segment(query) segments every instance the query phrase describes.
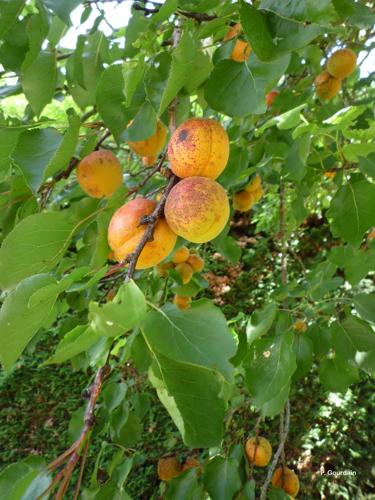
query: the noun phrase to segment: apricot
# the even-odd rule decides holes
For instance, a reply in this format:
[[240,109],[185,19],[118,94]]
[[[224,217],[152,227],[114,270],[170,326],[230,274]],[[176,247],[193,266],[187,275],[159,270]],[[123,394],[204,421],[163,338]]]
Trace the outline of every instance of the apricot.
[[146,156],[142,157],[142,163],[145,167],[149,167],[154,166],[157,160],[157,156]]
[[293,325],[293,329],[297,332],[302,333],[306,332],[307,328],[307,325],[305,321],[300,319],[298,321],[297,319]]
[[254,203],[254,197],[252,192],[248,192],[248,191],[243,190],[234,194],[233,199],[233,205],[234,209],[241,212],[245,212],[249,210],[250,210]]
[[184,285],[190,282],[191,279],[193,274],[193,270],[191,266],[187,263],[186,262],[182,262],[182,263],[176,265],[175,269],[180,275],[182,279],[182,281]]
[[[120,207],[113,215],[108,228],[108,243],[114,253],[116,260],[121,261],[135,250],[146,229],[146,225],[140,225],[141,218],[152,213],[156,205],[155,201],[140,197],[132,200]],[[156,223],[152,241],[147,242],[140,255],[136,265],[136,269],[145,269],[156,265],[169,255],[176,243],[177,236],[170,228],[164,219],[159,219]]]
[[156,132],[151,136],[144,140],[140,141],[129,141],[128,144],[131,149],[137,154],[142,157],[156,157],[164,146],[166,141],[167,135],[167,129],[160,120],[157,123]]
[[220,184],[211,179],[203,177],[190,177],[182,180],[173,187],[167,198],[164,211],[167,222],[170,227],[174,232],[188,241],[196,243],[201,243],[209,241],[215,238],[224,228],[228,220],[230,211],[228,198],[225,191]]
[[299,486],[299,481],[298,477],[295,472],[287,467],[280,467],[275,470],[272,479],[272,485],[277,488],[284,490],[288,494],[294,497],[298,494],[300,485]]
[[194,273],[196,272],[200,272],[203,270],[204,266],[204,261],[199,255],[195,254],[191,254],[187,260],[186,262],[192,267]]
[[229,140],[226,131],[218,121],[210,119],[196,118],[191,118],[180,125],[173,134],[168,146],[168,156],[173,173],[180,178],[184,178],[194,176],[200,176],[215,179],[219,176],[226,166],[229,156]]
[[315,79],[316,92],[319,98],[323,100],[328,100],[333,98],[338,93],[341,88],[341,81],[333,76],[327,71],[325,70],[318,75]]
[[172,258],[173,263],[178,264],[185,262],[186,262],[190,255],[190,253],[189,249],[185,246],[181,246],[180,248],[176,250]]
[[186,310],[190,308],[191,300],[191,299],[192,298],[183,296],[177,295],[175,295],[173,299],[173,303],[181,310]]
[[258,175],[260,174],[256,174],[251,180],[249,184],[246,186],[245,186],[244,190],[250,192],[254,192],[260,189],[261,187],[261,177]]
[[271,107],[275,99],[279,94],[279,92],[275,90],[270,91],[272,92],[267,93],[265,98],[266,102],[266,105],[268,108]]
[[242,27],[240,23],[236,23],[236,24],[230,27],[227,33],[224,38],[224,41],[226,41],[230,40],[239,35],[242,33]]
[[324,175],[327,179],[332,180],[333,180],[336,175],[336,171],[328,171],[324,172]]
[[112,152],[105,150],[101,150],[92,152],[81,160],[77,168],[77,176],[78,182],[82,189],[89,195],[96,198],[109,197],[120,187],[123,181],[123,175],[120,163],[116,157]]
[[373,239],[375,239],[375,229],[371,229],[373,230],[368,234],[367,238],[370,242]]
[[327,65],[327,69],[330,74],[337,79],[341,80],[347,77],[352,74],[356,67],[357,63],[357,57],[355,53],[350,49],[344,48],[346,49],[341,49],[335,52],[328,58]]
[[188,470],[188,469],[197,467],[201,468],[201,464],[200,463],[196,458],[192,457],[188,457],[182,467],[182,471]]
[[165,262],[167,263],[158,264],[156,267],[156,269],[160,277],[167,277],[168,275],[168,270],[174,268],[174,264],[171,262]]
[[272,454],[272,448],[270,442],[266,438],[262,437],[252,437],[247,440],[245,446],[245,452],[249,462],[257,466],[262,467],[267,466],[271,458]]
[[249,56],[252,49],[249,43],[245,41],[241,40],[237,40],[232,51],[230,58],[235,61],[241,63],[247,60]]
[[257,203],[262,197],[264,193],[262,186],[259,187],[259,188],[251,193],[253,196],[254,203]]
[[181,464],[177,458],[173,456],[159,459],[157,466],[157,471],[159,479],[163,481],[168,481],[178,476],[182,472],[182,468]]

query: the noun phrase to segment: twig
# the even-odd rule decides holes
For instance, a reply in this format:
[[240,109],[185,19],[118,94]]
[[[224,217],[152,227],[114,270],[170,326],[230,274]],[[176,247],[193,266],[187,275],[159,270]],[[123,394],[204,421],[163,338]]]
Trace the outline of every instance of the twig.
[[266,479],[261,489],[260,500],[266,500],[267,490],[273,474],[279,459],[279,458],[283,451],[289,430],[290,420],[290,405],[288,400],[285,407],[285,423],[281,434],[278,448],[274,455],[273,459],[268,469]]
[[191,18],[195,20],[199,23],[206,21],[210,21],[218,18],[217,17],[216,15],[209,15],[204,13],[194,12],[189,12],[178,9],[177,12],[180,15],[184,17]]
[[281,180],[280,186],[279,197],[280,203],[279,207],[280,225],[280,230],[279,235],[281,247],[281,282],[284,287],[287,283],[287,246],[285,233],[286,225],[285,218],[286,220],[285,205],[285,183]]
[[128,190],[128,195],[132,194],[136,192],[146,185],[146,184],[149,180],[151,178],[158,172],[159,172],[163,165],[166,157],[166,152],[164,152],[158,162],[143,179],[140,183],[133,187]]

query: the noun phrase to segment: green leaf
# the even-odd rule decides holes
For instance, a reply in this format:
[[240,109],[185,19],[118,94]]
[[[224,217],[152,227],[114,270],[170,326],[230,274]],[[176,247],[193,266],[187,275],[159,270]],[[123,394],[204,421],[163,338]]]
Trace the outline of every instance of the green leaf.
[[213,240],[212,239],[212,244],[216,250],[228,260],[234,263],[239,261],[241,257],[241,249],[236,240],[232,236],[228,236],[226,230],[223,230],[221,234]]
[[61,157],[58,153],[60,146],[63,147],[62,142],[62,136],[53,128],[40,129],[28,130],[21,134],[17,145],[13,153],[13,158],[15,162],[21,169],[27,182],[34,192],[36,192],[45,178],[49,169],[50,164],[53,171],[54,159],[58,155],[61,164]]
[[345,394],[350,385],[358,381],[359,380],[358,369],[354,366],[338,356],[336,356],[332,359],[326,358],[321,361],[319,369],[319,377],[322,384],[326,390],[333,392],[337,392]]
[[262,12],[251,5],[241,2],[239,10],[241,23],[246,36],[254,52],[261,61],[269,61],[275,57],[276,47],[267,26],[266,18]]
[[84,1],[82,0],[64,0],[63,2],[60,0],[43,0],[43,3],[53,12],[68,26],[70,25],[70,15],[73,10]]
[[23,8],[26,0],[0,0],[0,36],[2,36],[11,28],[13,24],[17,19]]
[[255,133],[256,137],[258,137],[263,134],[264,131],[271,127],[275,125],[278,129],[283,130],[287,130],[296,127],[302,120],[301,116],[301,112],[308,104],[303,104],[293,108],[282,114],[274,117],[266,121],[261,127],[257,129]]
[[327,213],[328,217],[331,218],[331,228],[334,235],[340,237],[349,243],[356,246],[360,244],[364,234],[368,229],[375,225],[375,185],[365,181],[357,181],[341,187],[332,200],[330,208]]
[[355,361],[357,365],[360,369],[364,371],[374,378],[375,378],[375,350],[371,351],[365,352],[357,352],[355,357]]
[[297,368],[293,376],[294,380],[302,378],[307,375],[310,370],[313,363],[313,343],[311,339],[305,335],[299,334],[295,336],[293,346],[296,358]]
[[352,359],[357,351],[363,352],[375,349],[375,333],[367,323],[353,316],[347,316],[342,322],[333,324],[331,330],[333,343],[338,355],[345,359]]
[[51,480],[51,476],[48,472],[45,466],[44,460],[39,457],[31,456],[23,460],[12,464],[3,469],[0,475],[0,490],[3,498],[7,500],[36,500],[49,487]]
[[357,284],[362,279],[374,268],[375,262],[375,247],[367,251],[357,249],[349,245],[339,246],[332,249],[329,255],[329,260],[345,271],[345,278],[353,285]]
[[107,303],[102,306],[95,302],[91,302],[89,306],[89,317],[92,329],[99,335],[114,337],[125,333],[140,324],[143,319],[147,309],[145,297],[142,292],[132,279],[130,282],[121,286],[112,302]]
[[99,80],[96,92],[96,101],[98,110],[104,122],[114,136],[118,143],[121,134],[126,127],[128,121],[128,117],[125,111],[124,100],[125,100],[124,91],[124,79],[121,65],[116,64],[111,66],[110,66],[104,70]]
[[106,410],[109,414],[123,402],[127,392],[127,384],[123,382],[119,383],[115,382],[111,382],[106,384],[103,390],[102,395],[103,400]]
[[0,131],[0,181],[3,175],[6,175],[11,163],[11,157],[12,153],[16,146],[20,132],[19,130],[13,130],[9,128],[1,128]]
[[25,279],[7,296],[0,311],[0,359],[5,369],[10,370],[29,342],[41,327],[51,311],[58,294],[50,294],[46,300],[36,306],[30,307],[29,302],[31,295],[41,288],[54,282],[54,280],[50,275],[44,274],[39,274]]
[[266,111],[265,96],[266,89],[273,81],[277,81],[285,72],[290,60],[290,54],[269,63],[262,62],[257,59],[255,55],[251,55],[249,59],[248,63],[240,63],[230,60],[223,60],[218,63],[213,70],[205,86],[205,98],[210,106],[214,109],[224,113],[229,116],[244,116],[250,114],[260,114]]
[[359,159],[359,167],[361,171],[364,175],[367,175],[373,179],[375,179],[375,153],[370,153],[367,158],[360,156]]
[[266,403],[275,398],[284,390],[289,386],[291,377],[296,369],[296,365],[295,354],[293,348],[293,340],[294,336],[293,332],[287,331],[272,338],[259,339],[252,344],[250,352],[245,362],[246,382],[248,388],[253,398],[254,403],[258,408],[262,408]]
[[56,57],[55,53],[47,51],[42,51],[32,63],[24,69],[21,79],[22,87],[26,97],[29,102],[31,107],[36,115],[40,115],[45,106],[51,101],[54,95],[57,75],[56,66]]
[[151,25],[156,25],[154,24],[160,23],[166,20],[176,11],[178,4],[178,0],[165,0],[164,2],[159,9],[151,18]]
[[99,340],[100,337],[90,328],[85,325],[79,325],[65,335],[56,348],[54,354],[45,361],[42,366],[52,364],[60,364],[85,351]]
[[20,221],[5,239],[0,250],[0,286],[6,289],[12,287],[25,277],[52,270],[60,260],[69,244],[75,231],[79,227],[80,222],[76,224],[63,212],[33,214]]
[[375,294],[367,294],[363,293],[355,296],[353,300],[356,310],[361,318],[374,324],[375,324]]
[[247,339],[249,346],[257,339],[268,332],[272,325],[276,314],[276,306],[274,303],[270,303],[262,309],[254,311],[248,321],[246,329],[246,333]]
[[230,153],[228,163],[222,174],[221,174],[217,180],[218,182],[227,188],[237,185],[241,176],[246,170],[248,166],[249,160],[249,153],[246,148],[231,144],[230,147]]
[[360,157],[366,157],[370,155],[375,152],[375,145],[371,143],[366,143],[348,143],[343,146],[342,152],[346,160],[350,162],[358,162]]
[[165,496],[165,500],[205,500],[205,494],[203,490],[203,485],[198,482],[196,469],[192,468],[184,472],[177,477],[168,482],[167,490]]
[[217,500],[227,500],[235,497],[235,494],[241,489],[241,480],[239,472],[239,465],[238,461],[232,458],[225,458],[220,456],[216,456],[208,462],[205,468],[204,476],[203,480],[207,491],[212,499]]
[[190,80],[194,65],[193,67],[197,47],[196,42],[188,30],[185,30],[177,46],[172,53],[172,61],[169,75],[160,104],[158,113],[159,117],[185,84]]

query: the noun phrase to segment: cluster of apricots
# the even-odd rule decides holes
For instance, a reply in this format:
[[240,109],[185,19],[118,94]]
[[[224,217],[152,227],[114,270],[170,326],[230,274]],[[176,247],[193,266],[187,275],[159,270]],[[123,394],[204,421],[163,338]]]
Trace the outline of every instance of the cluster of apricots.
[[355,53],[351,49],[345,48],[335,52],[328,58],[327,62],[326,69],[319,74],[315,79],[316,92],[319,98],[323,100],[328,100],[336,96],[341,88],[341,81],[351,75],[355,69],[357,64],[357,58]]
[[[198,273],[202,271],[204,266],[204,260],[194,250],[190,250],[185,246],[180,246],[174,253],[171,260],[157,265],[156,269],[160,276],[164,277],[168,276],[168,270],[173,269],[180,275],[183,285],[188,284],[192,278],[194,273]],[[191,302],[191,298],[186,296],[174,295],[173,303],[181,310],[187,310],[190,306]]]
[[238,211],[245,212],[251,209],[254,204],[260,200],[264,193],[261,182],[260,176],[257,173],[247,186],[245,186],[243,190],[235,193],[233,199],[233,203],[234,209]]
[[[266,467],[270,462],[272,454],[272,448],[270,443],[266,438],[259,436],[248,438],[245,444],[245,451],[248,461],[253,465],[259,467]],[[298,477],[294,471],[285,466],[283,466],[276,469],[272,477],[272,483],[274,487],[284,490],[289,495],[293,498],[297,496],[300,486]]]
[[238,23],[232,26],[231,26],[224,38],[224,41],[228,41],[237,38],[231,53],[230,58],[235,61],[240,63],[246,61],[248,58],[252,49],[250,45],[247,41],[242,40],[240,37],[242,33],[242,25]]
[[186,470],[197,467],[201,468],[201,464],[196,458],[192,457],[188,457],[183,464],[179,461],[177,457],[173,456],[168,456],[170,457],[165,457],[158,460],[157,469],[157,473],[160,480],[167,482],[174,478],[178,476]]

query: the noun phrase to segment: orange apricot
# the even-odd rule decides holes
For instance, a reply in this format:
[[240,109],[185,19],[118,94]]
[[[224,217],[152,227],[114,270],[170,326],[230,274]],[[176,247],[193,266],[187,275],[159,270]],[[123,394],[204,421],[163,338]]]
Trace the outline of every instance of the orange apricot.
[[254,197],[252,192],[248,192],[248,191],[243,190],[234,194],[233,199],[233,205],[234,209],[241,212],[245,212],[249,210],[250,210],[254,203]]
[[178,264],[186,262],[190,255],[190,253],[189,249],[185,246],[182,246],[176,250],[172,258],[173,263]]
[[271,107],[275,99],[279,94],[279,92],[275,90],[273,90],[268,93],[267,93],[265,98],[266,102],[266,105],[268,108]]
[[167,135],[167,130],[163,123],[159,120],[157,123],[156,132],[151,136],[144,140],[138,141],[129,141],[128,144],[133,151],[140,156],[145,157],[156,157],[164,146],[166,141]]
[[77,168],[77,176],[78,182],[82,189],[89,195],[96,198],[109,197],[120,187],[123,181],[123,175],[120,163],[116,157],[112,152],[105,150],[99,150],[91,153],[81,160]]
[[157,471],[159,479],[164,481],[168,481],[176,477],[182,472],[182,468],[181,464],[177,458],[173,456],[159,459],[157,466]]
[[213,180],[203,177],[189,177],[182,180],[173,187],[167,198],[164,211],[166,219],[170,227],[174,232],[188,241],[196,243],[201,243],[209,241],[219,235],[224,228],[228,220],[230,211],[228,198],[226,193],[222,186]]
[[297,319],[293,325],[293,329],[297,332],[302,333],[306,332],[307,328],[307,325],[305,321],[301,319]]
[[328,59],[327,64],[327,69],[330,74],[337,79],[341,80],[351,75],[355,69],[357,64],[357,57],[354,51],[346,48],[338,50],[331,55]]
[[[140,225],[141,218],[152,213],[156,205],[155,201],[139,197],[126,203],[115,212],[110,222],[108,229],[108,243],[114,253],[116,260],[121,261],[134,251],[143,235],[146,227],[145,225]],[[136,265],[136,269],[145,269],[156,265],[169,255],[176,243],[177,236],[170,228],[164,219],[159,219],[156,223],[152,241],[147,242],[140,255]]]
[[174,264],[171,262],[164,262],[166,263],[158,264],[156,267],[156,269],[160,277],[167,277],[168,273],[168,270],[174,268]]
[[155,164],[157,160],[157,156],[143,156],[142,159],[142,164],[146,167],[151,167]]
[[241,40],[237,40],[232,51],[230,58],[235,61],[241,63],[247,60],[249,56],[252,49],[249,43],[245,41]]
[[173,134],[168,146],[168,156],[173,173],[177,176],[183,178],[194,176],[200,176],[215,179],[219,176],[226,166],[229,156],[229,140],[226,131],[218,121],[210,119],[196,118],[191,118],[180,125]]
[[199,255],[195,254],[191,254],[187,260],[187,262],[192,268],[194,272],[200,272],[203,270],[204,266],[204,261]]
[[332,180],[333,180],[336,175],[336,171],[328,171],[324,172],[324,175],[327,179]]
[[224,41],[226,41],[230,40],[239,35],[242,33],[242,27],[240,23],[236,23],[236,24],[230,27],[227,33],[224,38]]
[[315,79],[316,92],[319,98],[323,100],[328,100],[333,98],[338,93],[341,88],[341,81],[333,76],[327,71],[325,70],[318,75]]
[[173,303],[181,310],[186,310],[190,308],[191,300],[191,298],[189,297],[181,296],[179,295],[175,295],[173,299]]
[[254,203],[257,203],[262,197],[264,193],[262,186],[261,185],[258,189],[252,192],[253,198]]
[[186,262],[182,262],[178,264],[177,264],[175,268],[176,270],[180,275],[182,279],[182,281],[184,285],[190,282],[191,279],[193,274],[193,270],[191,266],[187,263]]
[[248,192],[254,192],[260,189],[261,187],[261,179],[259,175],[260,174],[256,174],[251,180],[249,184],[244,187],[244,190]]
[[294,471],[285,466],[286,467],[280,467],[276,469],[273,475],[272,480],[272,485],[277,488],[284,490],[288,494],[295,498],[298,493],[300,485],[299,484],[299,480],[297,476]]
[[373,239],[375,239],[375,229],[372,229],[370,233],[368,234],[367,238],[370,242]]
[[257,466],[262,467],[267,466],[271,458],[272,454],[272,448],[270,442],[266,438],[262,437],[252,437],[247,440],[245,446],[245,452],[249,462]]
[[201,467],[201,465],[199,461],[196,458],[192,457],[188,457],[182,467],[182,471],[188,470],[188,469],[197,467]]

